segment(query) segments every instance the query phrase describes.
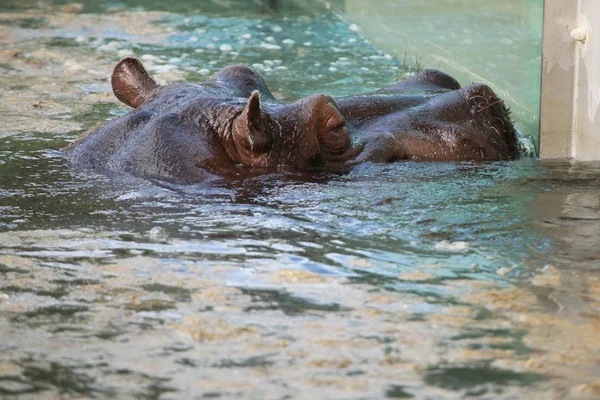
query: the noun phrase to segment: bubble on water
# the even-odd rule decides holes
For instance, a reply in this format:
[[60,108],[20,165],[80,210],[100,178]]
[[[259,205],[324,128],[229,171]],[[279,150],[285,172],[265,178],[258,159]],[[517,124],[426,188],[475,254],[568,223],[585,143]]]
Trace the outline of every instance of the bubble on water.
[[252,68],[257,69],[263,69],[264,67],[264,65],[260,63],[254,63],[253,65],[252,63]]
[[216,45],[212,43],[210,43],[206,45],[206,48],[211,49],[215,49],[216,47]]
[[220,38],[216,36],[213,36],[211,39],[211,40],[216,42],[220,41]]
[[191,36],[189,39],[189,41],[193,42],[197,42],[199,40],[197,36]]
[[503,277],[508,275],[516,269],[518,268],[518,265],[514,265],[511,267],[505,267],[499,268],[496,272],[496,274]]
[[225,52],[229,52],[233,50],[233,47],[231,45],[227,44],[224,44],[219,47],[219,49],[220,51]]
[[278,66],[274,69],[277,71],[287,70],[289,69],[285,66]]
[[261,43],[261,47],[267,50],[281,50],[281,46],[275,44],[267,43]]
[[504,267],[499,269],[495,272],[500,276],[505,276],[509,274],[510,272],[510,268],[509,268]]
[[535,142],[532,136],[526,136],[518,129],[516,129],[517,133],[518,142],[519,150],[520,154],[527,157],[536,157],[536,151]]
[[117,41],[111,41],[107,43],[98,47],[97,50],[99,52],[110,52],[119,50],[121,47],[121,43]]
[[332,72],[336,72],[337,70],[337,68],[332,66],[327,69]]
[[308,47],[312,46],[312,42],[306,41],[308,42],[304,42],[303,45],[307,47]]
[[168,60],[169,63],[174,63],[172,64],[179,63],[183,60],[182,59],[177,57],[173,57]]
[[276,25],[271,28],[272,31],[277,33],[282,31],[283,30],[281,26]]
[[357,39],[355,38],[352,38],[348,39],[349,44],[350,43],[354,43],[357,42]]
[[66,66],[67,71],[72,73],[84,71],[85,69],[82,65],[76,62],[71,60],[67,60],[64,64],[65,68]]
[[282,43],[287,45],[291,45],[295,44],[295,41],[291,39],[284,39],[282,42]]
[[248,33],[246,33],[240,36],[242,37],[240,38],[245,39],[250,39],[252,38],[252,34]]
[[444,240],[435,245],[435,249],[439,251],[454,252],[464,252],[469,250],[469,243],[462,241],[452,242]]
[[273,36],[269,36],[265,38],[265,41],[270,42],[275,42],[275,38]]
[[206,30],[201,28],[196,28],[195,31],[197,33],[202,34],[206,33]]
[[122,49],[117,52],[117,55],[121,58],[130,57],[134,56],[134,52],[132,50],[128,49]]
[[150,54],[144,54],[139,58],[143,61],[152,63],[152,62],[156,63],[159,62],[163,62],[160,58],[154,55]]
[[350,31],[357,32],[360,30],[359,26],[355,24],[352,24],[348,26],[348,28]]
[[177,66],[170,64],[167,64],[163,65],[155,65],[148,68],[157,73],[163,73],[172,72],[176,70]]
[[151,229],[148,233],[148,237],[152,240],[157,241],[161,241],[167,239],[167,234],[163,227],[156,226]]
[[210,74],[211,71],[209,69],[203,68],[198,71],[198,73],[202,75],[206,75]]

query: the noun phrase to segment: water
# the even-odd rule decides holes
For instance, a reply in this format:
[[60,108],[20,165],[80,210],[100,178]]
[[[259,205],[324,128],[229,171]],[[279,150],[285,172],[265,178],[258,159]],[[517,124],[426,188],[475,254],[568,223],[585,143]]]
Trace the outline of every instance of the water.
[[529,136],[539,144],[539,124],[543,6],[543,0],[439,0],[434,3],[426,0],[384,0],[372,1],[350,0],[333,0],[334,7],[359,25],[360,31],[380,49],[409,62],[418,62],[428,68],[440,68],[454,77],[464,86],[476,81],[491,85],[513,111],[513,118],[524,135]]
[[134,52],[159,80],[200,79],[230,63],[256,64],[277,96],[290,100],[319,90],[335,96],[380,87],[408,72],[399,60],[378,52],[338,17],[302,1],[281,13],[261,13],[260,7],[246,1],[172,2],[172,8],[151,1],[130,3],[85,3],[81,14],[59,3],[3,2],[1,17],[0,91],[0,398],[412,398],[429,399],[596,398],[600,390],[600,242],[600,164],[540,163],[533,159],[493,163],[404,163],[360,166],[347,175],[284,173],[237,181],[216,181],[189,187],[74,169],[57,151],[89,126],[127,111],[110,96],[106,79],[118,58]]

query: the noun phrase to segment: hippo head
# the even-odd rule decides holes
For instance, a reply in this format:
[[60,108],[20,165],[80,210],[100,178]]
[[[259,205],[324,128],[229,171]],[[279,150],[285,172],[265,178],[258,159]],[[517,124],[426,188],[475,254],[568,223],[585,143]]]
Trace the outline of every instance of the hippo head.
[[242,168],[265,169],[287,166],[303,169],[312,168],[337,169],[341,164],[337,161],[350,157],[344,153],[351,151],[349,133],[346,121],[330,97],[320,94],[307,97],[290,104],[278,104],[260,75],[248,67],[234,66],[226,68],[204,83],[177,83],[164,86],[157,85],[137,59],[127,57],[115,67],[111,80],[114,93],[119,100],[135,110],[85,135],[67,149],[69,156],[74,162],[88,166],[129,172],[138,175],[180,179],[186,181],[203,181],[210,173],[220,175],[239,173]]
[[425,70],[403,81],[365,95],[351,96],[337,100],[338,107],[351,126],[355,142],[362,142],[364,146],[357,160],[348,161],[354,163],[366,161],[387,162],[402,160],[441,161],[490,161],[515,158],[519,155],[516,131],[510,117],[510,112],[502,100],[487,85],[475,84],[462,88],[458,82],[448,75],[436,70]]
[[243,174],[270,171],[283,167],[342,171],[364,161],[387,162],[409,159],[432,160],[493,160],[515,158],[517,154],[516,135],[504,104],[486,85],[475,85],[463,88],[452,78],[438,71],[427,70],[402,82],[371,93],[337,99],[321,94],[312,95],[289,104],[278,103],[260,75],[250,68],[242,66],[227,67],[203,83],[176,83],[160,86],[149,76],[138,59],[126,58],[115,67],[111,81],[114,93],[119,100],[133,108],[129,113],[85,134],[66,149],[68,157],[75,163],[89,167],[120,171],[140,176],[174,179],[190,183],[202,181],[211,176],[236,176]]
[[270,168],[282,166],[290,166],[303,169],[312,168],[331,168],[334,161],[349,149],[350,137],[346,121],[337,108],[333,99],[321,94],[310,96],[288,105],[281,105],[265,103],[261,105],[261,96],[259,91],[253,91],[245,104],[239,106],[234,116],[230,119],[229,124],[216,132],[219,143],[223,146],[233,163],[244,167],[263,168]]

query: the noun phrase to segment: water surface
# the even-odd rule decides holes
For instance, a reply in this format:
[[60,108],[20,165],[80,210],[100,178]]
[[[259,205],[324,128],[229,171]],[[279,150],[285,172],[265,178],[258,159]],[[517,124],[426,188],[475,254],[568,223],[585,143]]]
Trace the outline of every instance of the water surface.
[[274,14],[246,1],[178,2],[84,2],[83,9],[61,2],[6,2],[0,7],[0,69],[0,398],[339,398],[502,399],[525,398],[596,398],[600,390],[600,179],[600,164],[540,163],[531,158],[499,163],[402,163],[360,166],[347,175],[282,173],[235,181],[216,181],[194,186],[180,186],[117,175],[108,175],[72,168],[57,151],[88,127],[127,112],[109,93],[107,78],[120,57],[137,55],[159,81],[201,80],[230,63],[253,64],[280,98],[289,100],[320,91],[336,96],[380,87],[411,73],[402,63],[370,46],[349,24],[322,7],[306,7],[306,1]]

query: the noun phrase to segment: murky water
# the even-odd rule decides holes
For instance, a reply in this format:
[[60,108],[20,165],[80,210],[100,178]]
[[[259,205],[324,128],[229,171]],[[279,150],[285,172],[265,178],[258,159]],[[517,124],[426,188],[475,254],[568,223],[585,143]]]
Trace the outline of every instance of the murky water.
[[110,96],[107,78],[116,60],[131,54],[141,57],[159,81],[199,80],[230,63],[254,64],[280,98],[293,99],[319,90],[335,96],[380,87],[406,74],[401,61],[379,53],[338,17],[302,1],[278,13],[265,13],[253,2],[216,0],[199,2],[86,2],[82,8],[61,2],[3,2],[0,21],[0,398],[332,398],[509,399],[534,398],[598,398],[600,385],[600,164],[539,163],[529,158],[504,163],[403,163],[360,166],[347,175],[284,173],[231,182],[217,181],[191,187],[175,186],[123,176],[107,176],[72,168],[57,151],[91,125],[127,111]]

